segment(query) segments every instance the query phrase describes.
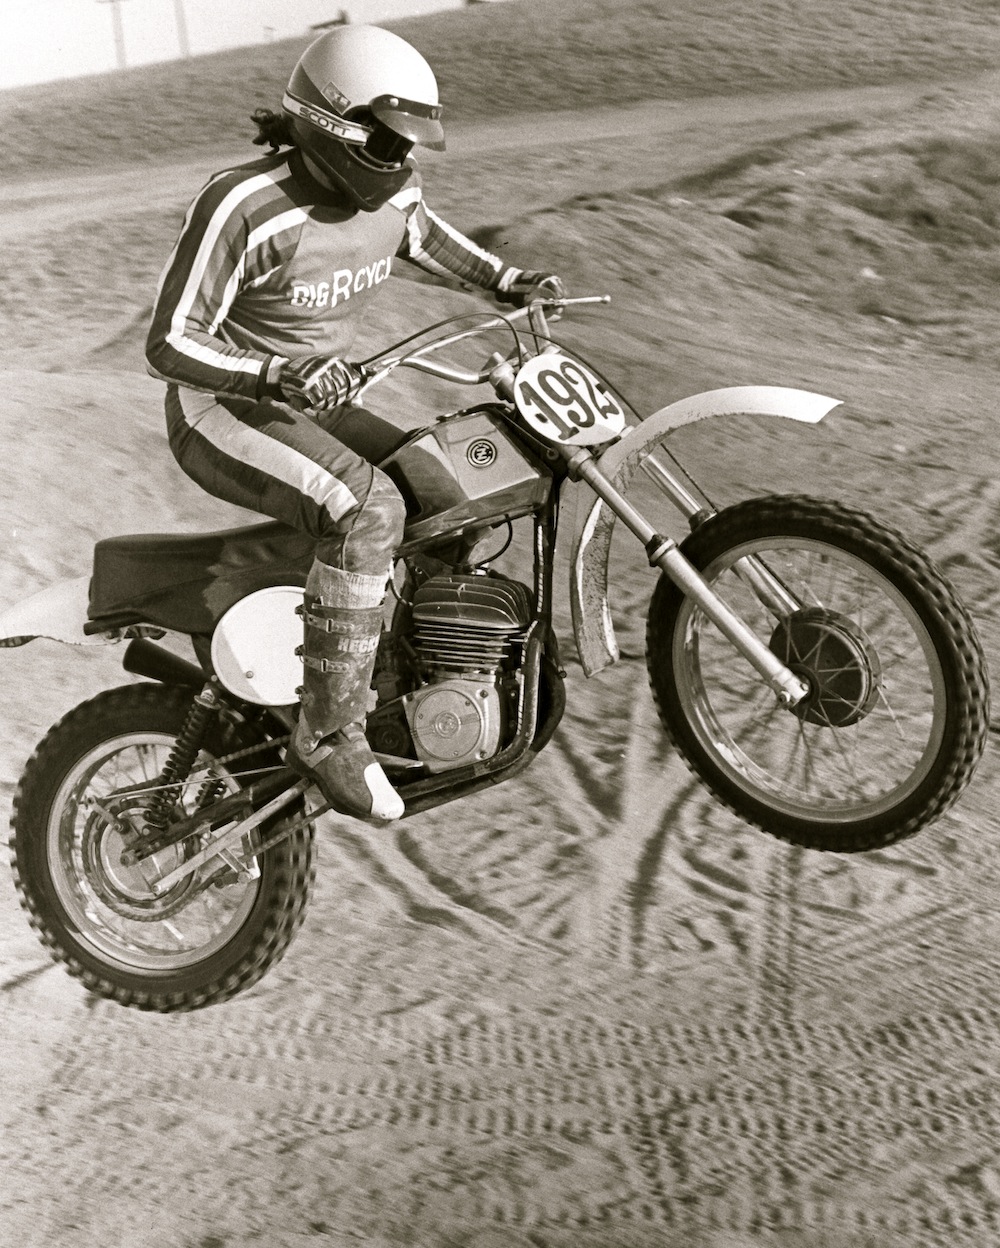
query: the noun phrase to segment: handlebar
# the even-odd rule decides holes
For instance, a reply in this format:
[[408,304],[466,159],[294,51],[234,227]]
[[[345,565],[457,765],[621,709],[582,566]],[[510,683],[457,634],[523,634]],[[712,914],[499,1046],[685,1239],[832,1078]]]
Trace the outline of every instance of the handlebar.
[[475,372],[425,358],[430,355],[464,340],[481,335],[495,329],[508,328],[517,321],[529,319],[531,331],[547,338],[549,329],[546,312],[583,304],[610,304],[610,295],[601,295],[533,301],[525,307],[506,314],[501,314],[474,327],[445,336],[411,352],[383,360],[377,365],[364,367],[369,376],[353,400],[357,403],[367,389],[383,380],[398,367],[408,367],[459,384],[478,385],[488,381],[497,363],[497,359],[491,359],[481,371]]

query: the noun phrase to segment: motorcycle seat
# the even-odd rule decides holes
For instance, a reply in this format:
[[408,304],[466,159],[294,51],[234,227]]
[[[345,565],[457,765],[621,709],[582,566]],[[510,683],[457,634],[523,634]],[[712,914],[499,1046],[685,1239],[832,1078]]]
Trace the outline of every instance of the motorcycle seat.
[[137,534],[105,538],[95,544],[86,632],[95,633],[130,623],[145,623],[192,635],[210,633],[227,609],[249,593],[278,584],[303,585],[314,555],[315,541],[309,535],[273,520],[238,528],[199,534]]

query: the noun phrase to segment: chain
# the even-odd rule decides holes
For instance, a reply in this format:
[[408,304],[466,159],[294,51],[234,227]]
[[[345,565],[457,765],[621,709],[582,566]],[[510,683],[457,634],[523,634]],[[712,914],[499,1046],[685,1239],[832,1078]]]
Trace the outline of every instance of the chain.
[[[244,851],[250,859],[257,858],[287,839],[302,828],[311,824],[317,819],[333,809],[332,803],[327,802],[312,811],[285,825],[266,839],[256,844],[252,844]],[[215,760],[212,766],[217,766],[251,754],[262,748],[284,744],[291,738],[287,736],[283,738],[275,738],[265,743],[234,752]],[[203,882],[199,890],[202,891],[211,884],[220,882],[217,874]],[[242,861],[243,868],[247,867],[247,861]]]
[[[260,843],[251,845],[249,849],[240,852],[247,854],[247,858],[240,861],[243,870],[248,868],[249,860],[258,858],[287,839],[300,829],[311,824],[321,816],[333,809],[331,803],[326,803],[285,826]],[[225,864],[221,871],[203,881],[198,891],[203,891],[211,885],[224,885],[233,881],[225,879],[235,868],[230,864]]]
[[[276,748],[287,745],[290,740],[290,733],[284,736],[272,738],[220,757],[214,760],[210,767],[201,769],[203,771],[209,770],[213,767],[225,765],[231,762],[251,755],[265,749]],[[200,772],[194,772],[195,777]],[[260,770],[274,770],[261,768]]]
[[[179,784],[167,785],[141,785],[142,794],[152,794],[171,788],[185,789],[208,778],[211,772],[228,764],[266,749],[277,748],[287,745],[290,740],[290,734],[270,739],[214,759],[211,763],[190,773],[187,779]],[[232,772],[225,778],[242,779],[277,770],[275,766],[261,767],[245,772]],[[126,788],[109,794],[105,801],[136,791],[135,786],[126,786]]]
[[289,837],[301,828],[310,824],[320,817],[333,809],[332,804],[326,803],[287,825],[264,841],[251,847],[250,853],[252,857],[256,857],[266,852]]
[[[288,735],[249,746],[214,759],[207,766],[187,775],[184,781],[167,779],[165,783],[127,787],[116,791],[97,804],[107,818],[116,821],[120,818],[122,806],[131,797],[139,795],[144,799],[151,794],[153,799],[149,809],[155,811],[157,802],[178,799],[183,791],[194,785],[201,786],[195,812],[202,814],[207,813],[214,804],[213,794],[219,796],[215,791],[225,787],[227,779],[246,779],[251,775],[276,771],[277,767],[259,768],[249,772],[229,772],[225,764],[286,743],[290,739]],[[171,827],[156,819],[144,819],[142,831],[133,825],[136,837],[129,842],[121,860],[130,865],[174,843]],[[204,801],[206,795],[210,795],[210,800]]]
[[[195,772],[189,777],[188,784],[192,783],[207,773],[226,766],[230,763],[251,755],[265,749],[278,748],[287,745],[291,738],[290,733],[280,737],[272,738],[268,740],[219,757],[206,767]],[[259,767],[246,772],[229,772],[229,778],[236,779],[245,779],[251,776],[278,770],[274,765],[269,767]]]

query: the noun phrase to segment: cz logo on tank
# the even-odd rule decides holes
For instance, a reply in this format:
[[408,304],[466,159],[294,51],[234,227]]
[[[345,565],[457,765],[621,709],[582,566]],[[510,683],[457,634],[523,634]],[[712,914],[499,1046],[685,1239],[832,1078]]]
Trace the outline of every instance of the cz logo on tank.
[[381,283],[391,274],[392,256],[379,260],[374,264],[361,267],[357,270],[345,269],[335,271],[331,281],[314,283],[296,282],[292,283],[291,305],[299,307],[331,307]]
[[484,439],[477,439],[471,443],[467,449],[466,456],[469,463],[473,466],[479,468],[488,467],[494,463],[497,457],[497,452],[493,443]]

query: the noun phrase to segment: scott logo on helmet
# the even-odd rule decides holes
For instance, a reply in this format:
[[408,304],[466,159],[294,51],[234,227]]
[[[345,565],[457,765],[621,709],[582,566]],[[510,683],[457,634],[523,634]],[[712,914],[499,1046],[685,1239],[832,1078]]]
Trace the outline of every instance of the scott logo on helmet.
[[314,283],[292,282],[291,306],[320,307],[332,306],[382,282],[390,275],[392,259],[390,255],[372,265],[363,266],[357,270],[345,269],[335,271],[331,281]]

